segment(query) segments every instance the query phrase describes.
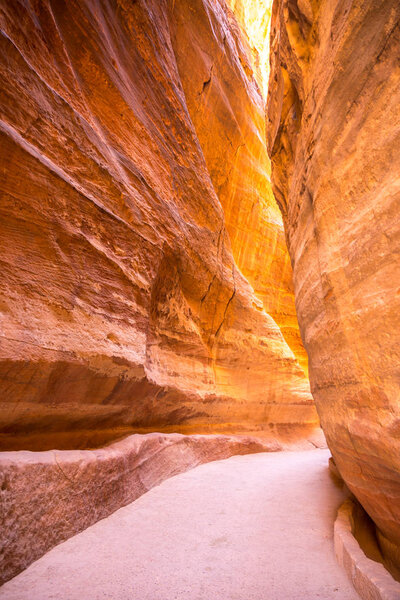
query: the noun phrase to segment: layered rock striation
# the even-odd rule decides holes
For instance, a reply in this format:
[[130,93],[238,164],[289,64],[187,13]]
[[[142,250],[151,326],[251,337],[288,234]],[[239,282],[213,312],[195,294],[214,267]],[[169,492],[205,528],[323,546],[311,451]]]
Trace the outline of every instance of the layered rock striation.
[[265,114],[262,83],[266,74],[257,65],[258,49],[252,46],[246,32],[259,13],[265,15],[259,33],[260,39],[267,34],[269,13],[255,3],[231,2],[235,17],[222,0],[210,2],[179,0],[173,4],[171,20],[172,42],[188,109],[199,140],[213,185],[224,211],[226,228],[230,238],[233,256],[238,267],[250,283],[267,313],[272,316],[303,369],[307,374],[307,357],[300,337],[295,308],[291,265],[285,242],[282,217],[273,195],[270,179],[270,163],[265,144]]
[[[279,313],[293,315],[290,270],[278,217],[270,192],[263,139],[262,103],[236,21],[224,2],[155,1],[57,2],[44,0],[34,5],[0,2],[1,156],[1,243],[0,448],[81,448],[95,446],[133,431],[236,432],[283,430],[317,424],[317,418],[304,374],[277,325]],[[295,322],[287,325],[295,338]]]
[[268,109],[268,141],[273,170],[273,188],[284,218],[287,242],[293,265],[297,312],[303,340],[309,356],[311,386],[326,437],[342,477],[375,522],[381,548],[391,560],[394,573],[400,564],[400,446],[399,442],[400,324],[400,230],[399,211],[400,201],[399,158],[400,136],[400,4],[396,1],[374,2],[278,0],[274,3],[271,31],[271,66]]

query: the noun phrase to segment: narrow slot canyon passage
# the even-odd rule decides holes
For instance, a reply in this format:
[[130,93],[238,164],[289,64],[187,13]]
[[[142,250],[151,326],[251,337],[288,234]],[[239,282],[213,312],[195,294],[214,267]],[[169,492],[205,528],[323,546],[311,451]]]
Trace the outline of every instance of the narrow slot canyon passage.
[[0,600],[364,600],[400,600],[400,67],[400,1],[393,0],[0,0],[0,533]]
[[345,573],[337,563],[333,549],[333,522],[344,495],[332,481],[328,473],[329,450],[265,453],[234,457],[200,466],[188,472],[169,479],[134,502],[56,547],[0,589],[0,599],[5,600],[104,600],[205,600],[354,600],[358,597]]

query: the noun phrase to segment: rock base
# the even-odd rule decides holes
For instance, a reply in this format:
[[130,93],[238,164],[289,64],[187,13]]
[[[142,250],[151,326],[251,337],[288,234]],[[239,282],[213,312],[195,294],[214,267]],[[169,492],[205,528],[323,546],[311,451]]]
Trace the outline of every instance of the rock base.
[[343,566],[360,597],[366,600],[398,600],[400,596],[400,585],[385,568],[382,563],[373,560],[365,554],[355,536],[357,504],[351,499],[347,499],[339,509],[334,528],[334,539],[335,553],[339,564]]
[[55,450],[39,452],[22,451],[5,452],[0,455],[0,584],[9,580],[53,547],[131,502],[167,478],[209,461],[224,459],[233,455],[281,450],[282,446],[276,441],[244,436],[210,435],[191,435],[150,433],[146,435],[135,434],[104,448],[93,450]]

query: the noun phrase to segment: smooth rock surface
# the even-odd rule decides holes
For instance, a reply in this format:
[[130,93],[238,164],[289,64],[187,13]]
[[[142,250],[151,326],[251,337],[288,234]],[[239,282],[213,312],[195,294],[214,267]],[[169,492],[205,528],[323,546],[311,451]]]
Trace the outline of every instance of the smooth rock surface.
[[171,20],[171,38],[188,109],[200,143],[214,188],[224,211],[225,225],[230,238],[235,263],[250,283],[267,313],[272,316],[303,369],[307,373],[307,357],[300,337],[295,308],[291,266],[284,235],[282,217],[273,195],[270,178],[270,164],[265,141],[265,107],[256,67],[251,60],[257,50],[249,46],[245,28],[256,19],[256,15],[263,16],[259,36],[268,35],[268,10],[254,2],[248,6],[238,2],[232,5],[239,25],[223,0],[174,0]]
[[97,600],[108,598],[115,600],[171,600],[175,599],[218,600],[354,600],[358,598],[344,572],[336,562],[333,549],[333,523],[338,505],[343,499],[342,493],[330,479],[327,466],[329,451],[315,450],[308,452],[287,452],[239,456],[201,466],[187,473],[168,480],[133,503],[55,548],[25,571],[0,589],[0,599],[5,600]]
[[400,569],[400,217],[400,79],[399,58],[400,36],[400,5],[398,0],[379,2],[277,0],[274,4],[271,32],[271,66],[267,128],[270,154],[272,158],[274,192],[283,214],[289,251],[293,262],[297,312],[303,340],[309,356],[311,386],[327,441],[342,477],[375,522],[381,546]]
[[[318,421],[306,377],[281,333],[286,329],[297,338],[289,263],[268,180],[261,99],[233,13],[220,1],[124,0],[23,3],[0,1],[0,159],[2,164],[0,249],[2,264],[0,318],[0,449],[84,448],[98,446],[131,432],[178,431],[186,433],[284,431],[292,427],[316,425]],[[215,78],[208,84],[208,46],[216,53]],[[193,95],[203,91],[200,112],[196,118]],[[285,324],[281,331],[272,317],[282,313]],[[239,269],[258,287],[259,299]],[[275,308],[265,298],[270,294]]]
[[398,600],[400,596],[400,583],[394,580],[381,562],[367,557],[354,534],[354,524],[357,519],[356,506],[353,500],[348,499],[340,506],[334,526],[334,542],[335,552],[338,562],[345,570],[354,587],[362,599],[385,600]]

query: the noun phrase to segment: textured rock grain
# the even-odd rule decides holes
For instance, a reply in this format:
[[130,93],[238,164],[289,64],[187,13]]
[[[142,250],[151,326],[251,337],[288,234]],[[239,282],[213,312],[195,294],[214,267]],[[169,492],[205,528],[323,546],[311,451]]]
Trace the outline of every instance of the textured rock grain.
[[[175,0],[171,21],[172,42],[188,109],[198,137],[212,182],[224,211],[226,228],[230,238],[235,263],[250,283],[267,313],[272,316],[303,369],[307,373],[307,357],[300,337],[295,308],[291,266],[284,236],[282,217],[273,195],[270,179],[270,164],[265,142],[265,118],[264,101],[251,60],[252,54],[245,32],[246,19],[240,19],[241,28],[223,1]],[[233,6],[238,17],[244,12],[244,4],[237,2]],[[253,16],[262,9],[254,4],[249,14]],[[262,28],[260,35],[268,33]]]
[[5,452],[0,454],[0,584],[14,576],[54,546],[109,515],[121,507],[131,502],[167,478],[187,470],[199,464],[236,455],[279,450],[280,444],[242,436],[201,435],[155,434],[133,435],[108,447],[96,450],[77,450],[34,452]]
[[[291,302],[290,271],[265,172],[261,104],[233,16],[222,2],[114,1],[53,2],[44,0],[35,4],[0,1],[1,157],[1,258],[2,262],[0,448],[90,448],[128,432],[172,429],[184,432],[251,431],[315,424],[317,419],[307,381],[273,318]],[[266,312],[240,269],[250,278],[251,240],[265,267],[262,297]],[[263,295],[267,287],[279,292],[274,309]],[[209,82],[211,65],[206,48],[216,53],[216,63]],[[250,200],[262,226],[248,216]],[[201,109],[196,117],[194,94],[201,94]],[[215,112],[208,139],[202,129]],[[242,243],[235,230],[245,226]],[[223,144],[224,126],[232,138]],[[212,166],[226,159],[220,170]],[[269,206],[264,214],[256,205]],[[208,94],[212,104],[203,108]],[[267,250],[260,247],[264,234]]]
[[268,117],[269,152],[272,158],[274,191],[284,217],[287,241],[293,264],[297,312],[303,340],[309,356],[311,386],[327,441],[341,475],[375,522],[381,546],[394,563],[400,566],[400,453],[399,435],[400,329],[400,224],[399,217],[400,195],[400,81],[399,58],[400,34],[400,6],[397,0],[378,2],[279,0],[274,3],[271,32],[272,49]]

